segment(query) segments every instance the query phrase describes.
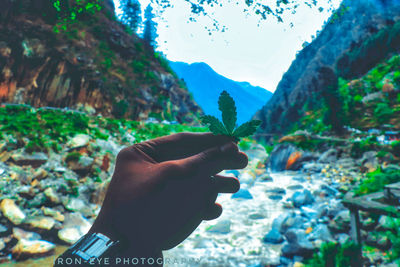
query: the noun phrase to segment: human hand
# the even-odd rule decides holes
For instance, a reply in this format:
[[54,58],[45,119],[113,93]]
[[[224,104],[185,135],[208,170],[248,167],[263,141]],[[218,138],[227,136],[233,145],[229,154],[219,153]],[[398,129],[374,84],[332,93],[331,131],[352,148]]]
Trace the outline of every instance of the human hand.
[[114,239],[119,235],[123,236],[131,246],[130,250],[137,255],[150,255],[176,246],[190,235],[203,220],[215,219],[221,215],[222,207],[215,203],[218,193],[233,193],[239,190],[240,185],[238,179],[231,177],[224,177],[216,174],[225,169],[237,169],[244,168],[248,162],[247,156],[241,152],[231,138],[224,136],[215,136],[210,133],[180,133],[137,144],[124,149],[118,154],[114,174],[111,181],[101,210],[90,232],[102,232]]

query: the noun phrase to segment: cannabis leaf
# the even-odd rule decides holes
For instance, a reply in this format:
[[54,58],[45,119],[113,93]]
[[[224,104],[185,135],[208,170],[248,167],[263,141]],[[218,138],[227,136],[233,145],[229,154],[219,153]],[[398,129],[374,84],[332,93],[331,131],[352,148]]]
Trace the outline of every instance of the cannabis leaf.
[[201,121],[204,125],[208,127],[211,132],[216,135],[225,135],[234,137],[235,139],[239,139],[245,137],[250,136],[255,133],[256,130],[261,123],[261,121],[257,120],[252,120],[245,123],[241,125],[235,129],[237,118],[236,106],[233,98],[229,94],[228,92],[224,91],[220,94],[218,102],[219,109],[222,113],[222,119],[223,123],[215,117],[210,115],[202,116]]

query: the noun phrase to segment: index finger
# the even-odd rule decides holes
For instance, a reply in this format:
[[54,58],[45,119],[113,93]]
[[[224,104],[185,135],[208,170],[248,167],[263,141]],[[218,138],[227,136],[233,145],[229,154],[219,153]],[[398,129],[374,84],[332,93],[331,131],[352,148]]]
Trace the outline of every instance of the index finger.
[[179,133],[150,140],[136,145],[138,148],[158,162],[181,159],[195,155],[203,151],[213,147],[219,146],[228,142],[232,142],[233,138],[228,136],[219,135],[215,135],[211,133],[191,133]]

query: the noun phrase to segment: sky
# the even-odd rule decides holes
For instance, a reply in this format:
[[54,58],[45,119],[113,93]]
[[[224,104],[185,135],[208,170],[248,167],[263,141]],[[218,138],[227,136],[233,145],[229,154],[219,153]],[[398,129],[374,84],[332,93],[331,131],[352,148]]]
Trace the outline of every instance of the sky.
[[[183,0],[173,0],[173,7],[166,9],[161,15],[161,19],[157,19],[158,46],[157,50],[161,52],[171,61],[180,61],[188,63],[204,62],[211,66],[218,73],[230,79],[237,81],[245,81],[273,92],[284,74],[288,69],[295,58],[297,52],[301,50],[304,42],[311,42],[312,38],[328,19],[331,13],[326,7],[322,13],[316,8],[300,6],[295,14],[287,14],[283,16],[284,23],[278,23],[273,17],[269,17],[263,22],[255,14],[247,15],[243,12],[244,5],[224,2],[224,7],[214,7],[209,9],[220,24],[226,26],[227,30],[223,31],[213,31],[211,36],[205,27],[212,27],[212,20],[207,17],[198,17],[196,22],[188,21],[191,15],[189,5]],[[340,0],[332,0],[333,7],[339,7]],[[142,0],[141,4],[143,10],[150,1]],[[116,7],[120,6],[118,0],[114,0]],[[329,0],[319,0],[321,5]]]

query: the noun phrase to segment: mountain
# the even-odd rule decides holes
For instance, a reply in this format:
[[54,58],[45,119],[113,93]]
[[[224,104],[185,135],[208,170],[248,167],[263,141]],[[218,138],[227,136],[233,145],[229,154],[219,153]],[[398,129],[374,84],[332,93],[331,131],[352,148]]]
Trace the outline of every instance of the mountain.
[[339,8],[332,16],[314,41],[299,52],[296,58],[278,85],[274,94],[267,104],[254,117],[263,121],[260,131],[270,133],[283,133],[291,130],[298,121],[306,114],[307,110],[319,106],[331,96],[338,93],[338,78],[354,79],[360,77],[384,59],[389,58],[392,53],[400,50],[400,2],[396,0],[378,0],[360,1],[344,0]]
[[255,113],[259,109],[268,101],[272,94],[272,93],[260,87],[256,87],[247,82],[237,82],[229,79],[215,72],[210,66],[205,63],[197,63],[189,64],[181,62],[170,62],[171,67],[182,80],[184,80],[190,92],[192,93],[195,100],[204,111],[207,114],[213,115],[219,118],[221,117],[220,111],[218,109],[218,98],[221,92],[225,90],[233,97],[236,103],[238,115],[238,123],[242,123],[250,119]]
[[200,109],[190,96],[189,92],[182,86],[180,80],[171,74],[167,61],[159,55],[145,42],[133,33],[129,33],[124,25],[117,21],[112,0],[91,2],[83,1],[13,0],[3,0],[0,14],[0,102],[29,104],[38,107],[44,106],[65,107],[77,109],[84,108],[106,116],[122,117],[133,119],[145,119],[150,116],[168,120],[189,121],[196,117]]

